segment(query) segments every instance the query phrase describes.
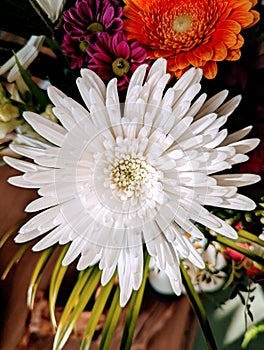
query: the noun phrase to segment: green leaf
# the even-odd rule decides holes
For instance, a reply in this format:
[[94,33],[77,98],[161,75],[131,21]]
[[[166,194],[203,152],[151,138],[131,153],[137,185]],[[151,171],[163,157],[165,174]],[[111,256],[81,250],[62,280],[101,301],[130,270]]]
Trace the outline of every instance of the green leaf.
[[188,297],[194,311],[199,321],[209,349],[210,350],[217,350],[217,346],[207,317],[207,315],[199,296],[195,290],[193,285],[187,272],[181,260],[180,266],[182,277],[182,281],[186,291],[186,293]]
[[1,277],[2,280],[4,280],[13,266],[13,265],[18,263],[30,245],[30,243],[26,243],[21,246],[12,258],[8,264]]
[[24,81],[28,87],[30,91],[42,108],[44,110],[46,107],[50,102],[50,101],[46,93],[41,89],[39,87],[31,78],[30,76],[20,63],[15,53],[14,52],[15,59],[21,75]]
[[50,282],[49,293],[49,303],[50,317],[52,325],[52,326],[54,333],[57,326],[57,324],[55,314],[55,307],[60,287],[65,274],[68,268],[68,266],[62,266],[62,261],[69,247],[70,243],[63,247],[59,255],[53,270]]
[[[90,276],[92,273],[94,267],[90,268],[80,272],[76,283],[65,306],[59,323],[58,328],[59,329],[64,327],[68,320],[69,316],[79,300],[80,294],[85,285],[88,281]],[[57,332],[58,334],[58,330],[57,329]]]
[[107,350],[110,348],[110,344],[120,316],[122,309],[120,305],[119,298],[120,300],[120,288],[118,287],[115,292],[111,305],[108,312],[103,331],[101,341],[99,346],[99,350]]
[[132,342],[135,329],[138,317],[144,294],[145,287],[148,275],[149,265],[150,256],[146,251],[145,253],[145,263],[142,283],[138,291],[134,291],[130,300],[123,333],[121,341],[120,350],[129,350],[131,347]]
[[28,307],[32,310],[33,309],[36,292],[41,279],[46,265],[48,261],[55,249],[55,247],[50,247],[42,252],[35,266],[29,285],[27,295],[27,303]]
[[88,350],[90,347],[95,330],[104,309],[109,296],[114,284],[114,281],[116,276],[114,275],[110,281],[105,286],[101,288],[99,295],[96,300],[92,310],[91,315],[86,328],[80,350]]
[[80,276],[75,286],[65,307],[58,326],[55,337],[53,346],[53,350],[61,350],[64,346],[68,339],[77,321],[85,307],[94,293],[98,285],[101,276],[101,272],[96,266],[90,268],[79,274]]

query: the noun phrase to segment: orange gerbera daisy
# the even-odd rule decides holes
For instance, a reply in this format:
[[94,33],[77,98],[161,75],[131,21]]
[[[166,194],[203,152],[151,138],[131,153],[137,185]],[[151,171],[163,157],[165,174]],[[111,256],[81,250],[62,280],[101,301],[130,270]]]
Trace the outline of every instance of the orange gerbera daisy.
[[128,18],[124,20],[124,28],[129,39],[136,39],[144,45],[148,53],[148,58],[154,59],[160,57],[165,57],[168,61],[168,69],[179,77],[192,65],[193,66],[202,68],[207,78],[214,78],[217,72],[217,66],[216,61],[229,60],[238,60],[241,54],[240,49],[244,41],[240,33],[242,29],[248,28],[256,23],[259,19],[259,13],[251,8],[256,5],[257,0],[147,0],[123,0],[126,4],[124,10],[124,14]]

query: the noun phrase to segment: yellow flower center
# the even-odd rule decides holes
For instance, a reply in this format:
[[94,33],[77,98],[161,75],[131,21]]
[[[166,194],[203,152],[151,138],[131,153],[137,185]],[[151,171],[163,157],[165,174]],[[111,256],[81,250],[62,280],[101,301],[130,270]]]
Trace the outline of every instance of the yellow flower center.
[[155,178],[156,170],[144,160],[139,158],[134,158],[127,156],[126,158],[122,159],[117,162],[112,170],[111,177],[111,186],[112,190],[118,191],[121,199],[124,200],[135,195],[143,190],[143,189],[154,176]]
[[181,33],[186,31],[189,30],[192,24],[192,16],[191,16],[187,14],[183,14],[176,17],[172,22],[172,27],[173,31],[178,32],[176,33]]
[[122,76],[128,72],[130,68],[130,65],[128,61],[122,58],[118,58],[112,63],[112,67],[114,74],[121,77]]
[[82,52],[85,52],[87,48],[89,45],[89,43],[85,41],[81,41],[79,44],[79,47]]
[[103,25],[101,23],[95,22],[93,23],[92,23],[87,27],[87,31],[90,35],[91,34],[98,32],[102,32],[104,29]]

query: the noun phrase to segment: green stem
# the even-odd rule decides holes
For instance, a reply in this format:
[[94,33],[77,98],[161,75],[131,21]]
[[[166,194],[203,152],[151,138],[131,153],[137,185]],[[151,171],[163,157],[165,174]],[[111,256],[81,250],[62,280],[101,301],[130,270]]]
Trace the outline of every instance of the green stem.
[[[95,291],[98,285],[101,276],[101,272],[96,266],[91,268],[90,268],[82,274],[80,278],[77,282],[75,288],[78,284],[78,288],[73,291],[66,305],[59,324],[57,330],[55,337],[53,346],[53,350],[61,350],[64,346],[70,335],[79,317]],[[79,286],[82,285],[82,288]]]
[[264,247],[264,241],[260,239],[255,235],[247,231],[243,230],[238,230],[238,232],[237,232],[239,237],[244,239],[252,243],[252,242],[257,244],[263,247]]
[[145,263],[142,283],[141,286],[138,291],[134,291],[133,293],[130,301],[125,324],[123,334],[121,341],[120,350],[129,350],[131,347],[132,342],[134,333],[136,326],[137,321],[144,294],[145,287],[148,275],[149,263],[150,257],[148,253],[146,251],[145,256]]
[[81,350],[88,350],[90,347],[95,330],[104,309],[110,293],[113,287],[115,278],[115,274],[110,281],[105,286],[101,288],[99,295],[96,300],[92,310],[91,315],[89,320],[84,334],[82,343],[80,349]]
[[120,295],[120,291],[119,286],[116,290],[113,300],[109,309],[104,327],[102,334],[101,342],[100,343],[99,350],[107,350],[110,348],[110,344],[115,330],[121,313],[122,309],[119,302]]
[[210,326],[205,309],[204,308],[199,296],[195,290],[193,285],[187,272],[182,262],[181,261],[180,266],[182,277],[182,281],[186,291],[186,293],[188,297],[194,311],[198,319],[207,343],[208,349],[211,350],[217,350],[217,346]]
[[212,239],[220,243],[225,246],[230,248],[238,252],[239,252],[250,259],[262,265],[264,265],[264,259],[258,255],[254,253],[249,250],[239,246],[235,242],[220,235],[217,235]]
[[36,292],[41,279],[46,265],[55,249],[55,247],[50,247],[42,252],[35,266],[29,285],[27,295],[27,303],[28,307],[32,310],[33,309]]
[[53,270],[50,282],[49,293],[49,303],[50,317],[53,330],[54,333],[58,325],[57,324],[55,314],[55,307],[57,298],[62,281],[66,272],[68,268],[68,266],[62,266],[62,261],[68,249],[70,244],[66,244],[62,249],[59,255]]

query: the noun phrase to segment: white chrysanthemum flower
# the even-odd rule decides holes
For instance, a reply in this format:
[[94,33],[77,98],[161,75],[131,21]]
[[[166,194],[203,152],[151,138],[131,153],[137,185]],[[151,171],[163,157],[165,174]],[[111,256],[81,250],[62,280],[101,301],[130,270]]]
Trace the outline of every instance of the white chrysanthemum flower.
[[57,243],[62,244],[71,243],[62,263],[67,265],[79,257],[77,268],[81,270],[97,263],[102,271],[101,281],[104,286],[110,279],[117,267],[121,292],[120,303],[125,306],[133,290],[137,290],[142,283],[143,259],[143,245],[156,261],[158,268],[165,271],[176,294],[181,294],[181,281],[178,258],[188,259],[199,268],[205,267],[203,260],[190,241],[186,232],[195,240],[204,236],[194,224],[198,222],[227,237],[236,238],[236,232],[227,223],[210,213],[204,206],[209,205],[228,208],[250,210],[255,207],[254,201],[237,193],[237,187],[254,183],[259,180],[259,176],[248,174],[215,174],[247,159],[245,153],[256,147],[258,139],[239,140],[249,132],[250,126],[229,136],[226,129],[219,130],[240,101],[240,97],[236,97],[223,104],[228,92],[223,91],[207,101],[205,93],[192,102],[199,91],[202,70],[192,68],[172,87],[163,93],[170,76],[166,72],[166,60],[159,59],[153,64],[145,80],[147,65],[140,66],[132,76],[124,105],[119,102],[116,79],[111,80],[107,87],[95,73],[86,69],[81,71],[82,77],[76,81],[88,110],[53,87],[48,88],[49,97],[55,106],[53,110],[62,126],[29,111],[24,114],[26,120],[39,134],[48,140],[50,144],[31,140],[31,146],[11,145],[15,152],[33,159],[35,163],[5,157],[6,162],[25,174],[8,179],[10,183],[24,188],[39,188],[38,192],[41,197],[28,205],[25,211],[32,212],[43,210],[23,226],[16,237],[16,242],[25,242],[45,234],[33,248],[36,252]]

